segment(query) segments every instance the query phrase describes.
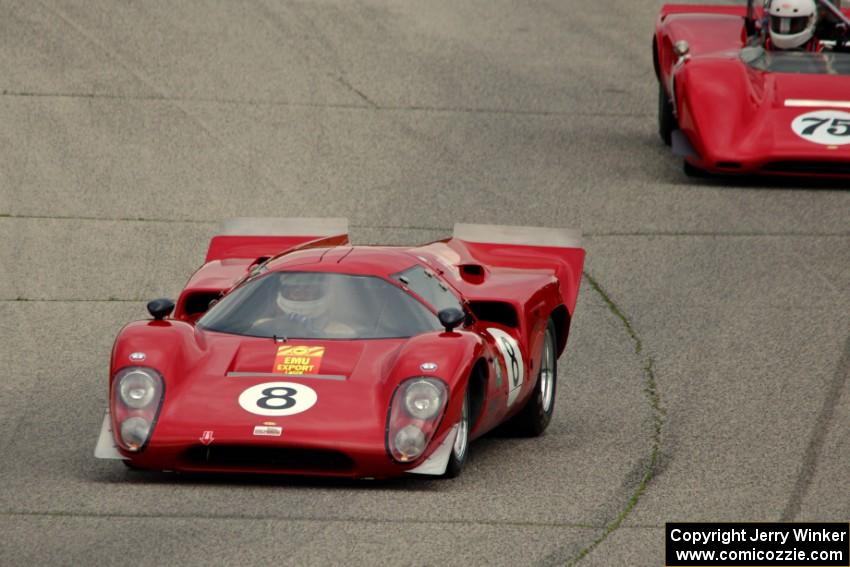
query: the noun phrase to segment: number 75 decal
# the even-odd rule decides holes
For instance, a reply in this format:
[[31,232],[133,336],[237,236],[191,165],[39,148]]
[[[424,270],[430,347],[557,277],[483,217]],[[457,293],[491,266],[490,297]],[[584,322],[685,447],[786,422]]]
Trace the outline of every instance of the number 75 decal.
[[850,144],[850,113],[830,110],[820,110],[803,114],[796,117],[791,124],[792,130],[799,136],[808,141],[824,145],[839,145]]

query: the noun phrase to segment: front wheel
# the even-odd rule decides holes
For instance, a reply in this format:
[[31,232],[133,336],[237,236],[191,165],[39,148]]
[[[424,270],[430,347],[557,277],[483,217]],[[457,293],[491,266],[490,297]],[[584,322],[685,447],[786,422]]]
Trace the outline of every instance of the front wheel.
[[468,387],[464,396],[464,400],[461,413],[461,418],[457,425],[458,431],[452,449],[450,457],[444,477],[447,478],[454,478],[458,476],[463,468],[467,458],[469,442],[469,417],[470,395]]
[[550,317],[544,337],[540,366],[534,391],[525,406],[514,419],[514,431],[527,436],[538,436],[542,434],[550,423],[553,412],[557,381],[556,331],[554,322]]
[[672,132],[678,127],[676,119],[673,112],[673,106],[663,86],[659,81],[658,110],[658,123],[659,135],[665,144],[669,146],[672,144]]
[[683,163],[683,170],[685,174],[689,177],[696,178],[705,178],[709,176],[708,172],[693,165],[685,160]]

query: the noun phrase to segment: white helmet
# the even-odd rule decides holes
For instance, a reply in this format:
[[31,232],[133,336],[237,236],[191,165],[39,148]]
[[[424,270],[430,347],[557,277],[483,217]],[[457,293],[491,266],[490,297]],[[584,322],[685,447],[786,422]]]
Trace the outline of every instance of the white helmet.
[[772,44],[779,49],[794,49],[802,46],[808,42],[814,35],[816,23],[816,6],[814,0],[771,0],[768,11],[769,17],[769,33]]
[[328,311],[330,300],[328,275],[321,273],[315,273],[299,272],[297,273],[282,273],[277,298],[277,305],[285,314],[298,316],[312,320],[319,319]]

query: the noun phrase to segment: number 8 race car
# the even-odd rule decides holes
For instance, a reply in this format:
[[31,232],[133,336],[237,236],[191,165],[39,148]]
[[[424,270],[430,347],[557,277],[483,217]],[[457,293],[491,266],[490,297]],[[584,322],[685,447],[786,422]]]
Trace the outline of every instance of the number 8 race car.
[[205,263],[191,278],[175,303],[164,298],[147,304],[152,319],[128,324],[118,335],[111,356],[108,409],[95,452],[96,457],[122,459],[132,468],[177,471],[299,474],[382,478],[408,473],[456,476],[465,463],[469,441],[502,424],[523,435],[541,435],[552,417],[557,381],[557,359],[564,349],[576,303],[584,259],[577,232],[571,230],[458,224],[451,239],[411,248],[348,245],[346,221],[337,219],[232,219],[210,243]]
[[[850,49],[846,38],[850,23],[845,13],[828,0],[811,1],[812,21],[819,21],[814,42],[816,49],[784,50],[770,48],[764,9],[750,0],[747,6],[670,4],[663,6],[657,21],[653,45],[654,66],[659,83],[659,133],[665,143],[672,146],[674,154],[684,158],[685,172],[692,175],[706,172],[725,174],[809,175],[836,177],[850,176]],[[781,13],[782,0],[773,0]]]

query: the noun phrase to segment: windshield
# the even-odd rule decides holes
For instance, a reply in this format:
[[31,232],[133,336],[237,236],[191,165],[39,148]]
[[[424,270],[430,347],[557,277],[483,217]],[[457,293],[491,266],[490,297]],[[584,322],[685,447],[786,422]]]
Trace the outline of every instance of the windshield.
[[449,291],[447,286],[438,280],[430,271],[425,269],[421,266],[415,266],[392,276],[393,278],[407,286],[421,298],[438,312],[444,309],[453,308],[463,311],[462,306],[456,297]]
[[740,55],[746,64],[758,70],[781,73],[850,75],[850,53],[840,52],[771,51],[766,50],[757,46],[743,48]]
[[225,297],[198,321],[197,326],[208,330],[247,336],[316,339],[369,339],[409,337],[442,328],[437,317],[423,304],[401,289],[385,280],[377,277],[315,272],[272,272],[249,281]]

